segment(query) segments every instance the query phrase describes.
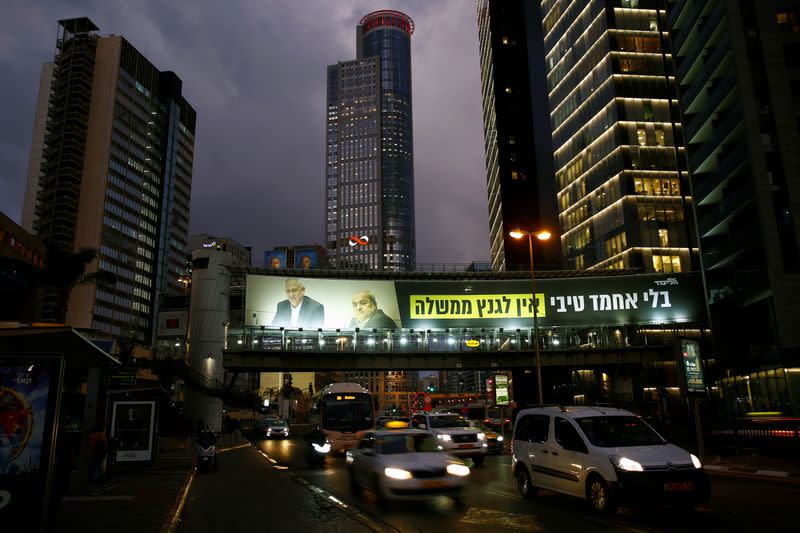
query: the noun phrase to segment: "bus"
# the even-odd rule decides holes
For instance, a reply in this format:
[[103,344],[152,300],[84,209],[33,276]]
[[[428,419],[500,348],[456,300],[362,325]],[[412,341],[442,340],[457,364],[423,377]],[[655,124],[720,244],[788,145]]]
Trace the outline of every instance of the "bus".
[[375,429],[375,410],[372,396],[367,389],[356,383],[333,383],[322,389],[319,405],[320,428],[331,443],[332,451],[342,453],[354,446],[367,430]]

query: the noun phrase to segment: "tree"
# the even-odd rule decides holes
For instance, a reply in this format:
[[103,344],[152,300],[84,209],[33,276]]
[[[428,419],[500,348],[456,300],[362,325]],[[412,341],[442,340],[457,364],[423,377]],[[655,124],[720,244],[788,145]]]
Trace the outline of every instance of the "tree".
[[46,269],[42,274],[42,284],[56,292],[58,299],[55,315],[62,320],[66,317],[70,292],[77,287],[93,283],[99,286],[115,285],[117,279],[116,275],[110,272],[101,270],[87,273],[85,268],[97,258],[98,250],[89,248],[85,248],[75,252],[70,252],[51,244],[47,251]]

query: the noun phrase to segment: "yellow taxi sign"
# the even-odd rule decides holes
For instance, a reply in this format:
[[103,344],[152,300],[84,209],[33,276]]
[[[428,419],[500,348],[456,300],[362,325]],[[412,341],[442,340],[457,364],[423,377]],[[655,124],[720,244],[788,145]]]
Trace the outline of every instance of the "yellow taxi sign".
[[404,429],[408,428],[408,423],[400,420],[392,420],[385,423],[384,428],[387,429]]
[[480,346],[480,342],[479,341],[474,339],[471,339],[466,341],[466,346],[469,347],[476,347]]

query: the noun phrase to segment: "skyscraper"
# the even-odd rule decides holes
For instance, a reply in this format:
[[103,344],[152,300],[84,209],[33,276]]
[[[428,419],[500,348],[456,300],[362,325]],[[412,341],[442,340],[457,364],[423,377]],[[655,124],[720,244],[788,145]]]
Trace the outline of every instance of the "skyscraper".
[[646,272],[678,272],[692,269],[697,253],[679,110],[663,2],[652,0],[541,0],[544,46],[557,185],[562,247],[567,267],[580,269],[639,268]]
[[[669,23],[675,52],[676,74],[684,118],[689,166],[697,209],[697,223],[715,343],[714,357],[721,368],[747,372],[777,368],[779,373],[789,364],[797,365],[800,336],[795,313],[800,305],[800,177],[800,120],[800,1],[748,0],[737,2],[710,0],[703,2],[668,2]],[[752,411],[778,404],[754,405],[740,401],[743,394],[731,392],[731,407]],[[750,381],[741,387],[750,391]],[[784,382],[776,377],[774,383]]]
[[[479,0],[477,7],[483,108],[490,232],[490,251],[493,270],[529,269],[529,252],[527,243],[510,237],[509,232],[517,228],[529,230],[549,229],[553,234],[559,231],[548,102],[545,77],[541,17],[538,3],[521,0]],[[534,248],[536,265],[561,265],[561,251],[556,238],[544,245]]]
[[94,22],[84,17],[60,21],[55,61],[43,70],[42,82],[49,84],[49,98],[40,97],[37,118],[46,115],[45,126],[34,131],[34,138],[23,217],[45,244],[71,252],[90,247],[99,253],[87,270],[114,273],[116,282],[78,286],[71,291],[66,313],[56,291],[46,291],[42,318],[94,329],[106,335],[128,337],[150,344],[160,295],[181,292],[177,279],[184,272],[187,242],[196,113],[181,94],[182,82],[173,72],[158,70],[122,36],[100,37]]
[[378,11],[366,15],[357,26],[357,59],[327,66],[326,192],[326,240],[329,260],[334,268],[359,268],[401,271],[415,270],[414,190],[410,43],[415,24],[407,15],[394,11]]

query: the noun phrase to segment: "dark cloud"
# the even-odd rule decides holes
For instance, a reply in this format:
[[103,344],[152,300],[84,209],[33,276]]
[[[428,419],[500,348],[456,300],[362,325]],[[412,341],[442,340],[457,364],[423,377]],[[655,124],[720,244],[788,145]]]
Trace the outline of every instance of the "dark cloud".
[[0,13],[5,23],[0,32],[0,117],[4,126],[0,131],[0,210],[16,220],[20,220],[40,65],[53,58],[58,18],[89,16],[104,34],[122,34],[159,69],[175,71],[184,83],[184,94],[198,113],[190,231],[228,235],[253,248],[257,259],[264,248],[282,244],[322,243],[324,227],[324,145],[326,65],[355,58],[355,26],[362,16],[375,9],[397,9],[410,15],[417,25],[412,41],[417,256],[420,263],[460,263],[488,258],[488,234],[475,3],[463,0],[352,1],[326,0],[235,0],[221,4],[216,0],[197,0],[167,4],[161,0],[67,0],[32,3],[24,0],[3,0]]

